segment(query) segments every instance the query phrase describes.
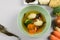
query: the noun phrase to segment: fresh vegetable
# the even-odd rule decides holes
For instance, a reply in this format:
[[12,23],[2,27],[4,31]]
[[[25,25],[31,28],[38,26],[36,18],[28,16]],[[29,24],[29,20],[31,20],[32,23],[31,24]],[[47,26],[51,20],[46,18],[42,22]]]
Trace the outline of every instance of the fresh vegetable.
[[50,0],[38,0],[40,4],[48,4]]
[[56,31],[54,31],[53,34],[54,35],[60,39],[60,32]]
[[60,28],[58,27],[56,27],[55,30],[59,32],[60,32]]
[[50,36],[50,40],[60,40],[60,32],[56,30],[54,30]]
[[33,20],[27,19],[26,18],[24,25],[25,23],[25,27],[26,26],[31,23],[33,23]]
[[59,38],[53,35],[50,35],[50,40],[60,40]]
[[43,25],[43,21],[38,19],[36,20],[38,21],[34,22],[34,25],[38,26],[42,26]]
[[28,17],[28,19],[32,19],[36,18],[36,14],[35,13],[31,13]]
[[60,27],[60,16],[57,16],[55,20],[56,26]]
[[28,30],[30,34],[33,34],[37,32],[37,27],[33,24],[28,24]]
[[60,0],[50,0],[49,6],[52,7],[56,7],[60,6]]
[[53,9],[53,15],[58,15],[59,17],[60,13],[60,6],[56,7]]
[[53,22],[54,26],[54,30],[55,29],[52,33],[50,37],[50,40],[60,40],[60,15],[57,15],[55,20],[53,21],[54,23]]
[[58,16],[60,16],[60,12],[55,14]]

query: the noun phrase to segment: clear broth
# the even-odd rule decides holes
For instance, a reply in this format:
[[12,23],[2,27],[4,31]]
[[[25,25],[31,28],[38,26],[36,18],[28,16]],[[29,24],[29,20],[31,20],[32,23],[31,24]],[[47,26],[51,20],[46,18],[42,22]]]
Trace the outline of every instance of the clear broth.
[[43,21],[45,22],[45,25],[44,23],[40,29],[39,27],[39,30],[35,33],[39,33],[43,31],[45,27],[46,21],[44,15],[43,16],[40,12],[33,10],[35,11],[30,11],[25,13],[22,19],[22,25],[24,29],[25,30],[29,33],[27,28],[24,24],[25,20],[27,19],[28,15],[32,13],[36,13],[36,14],[40,13],[41,16]]

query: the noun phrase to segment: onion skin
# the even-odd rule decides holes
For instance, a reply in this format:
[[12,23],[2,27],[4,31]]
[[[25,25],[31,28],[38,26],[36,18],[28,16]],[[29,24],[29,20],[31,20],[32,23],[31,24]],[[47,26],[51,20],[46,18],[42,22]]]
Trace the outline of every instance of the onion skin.
[[57,16],[55,20],[56,26],[60,27],[60,16]]

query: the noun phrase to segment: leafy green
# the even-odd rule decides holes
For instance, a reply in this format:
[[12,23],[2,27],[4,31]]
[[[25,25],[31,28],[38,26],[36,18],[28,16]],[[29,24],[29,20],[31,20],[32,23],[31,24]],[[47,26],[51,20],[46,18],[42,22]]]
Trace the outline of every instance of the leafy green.
[[53,9],[53,15],[60,15],[60,6],[56,7]]
[[24,23],[25,25],[26,26],[31,23],[33,23],[33,20],[27,19],[27,21],[26,19]]

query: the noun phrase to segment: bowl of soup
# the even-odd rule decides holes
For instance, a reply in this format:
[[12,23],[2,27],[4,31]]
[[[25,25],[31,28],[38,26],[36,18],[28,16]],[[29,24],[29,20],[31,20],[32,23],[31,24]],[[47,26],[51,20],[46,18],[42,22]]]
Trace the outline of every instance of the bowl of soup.
[[22,33],[27,36],[33,37],[42,36],[45,32],[46,34],[46,31],[50,28],[51,24],[51,16],[50,15],[45,9],[38,5],[32,5],[28,6],[22,9],[18,15],[18,22],[17,20],[19,28]]

